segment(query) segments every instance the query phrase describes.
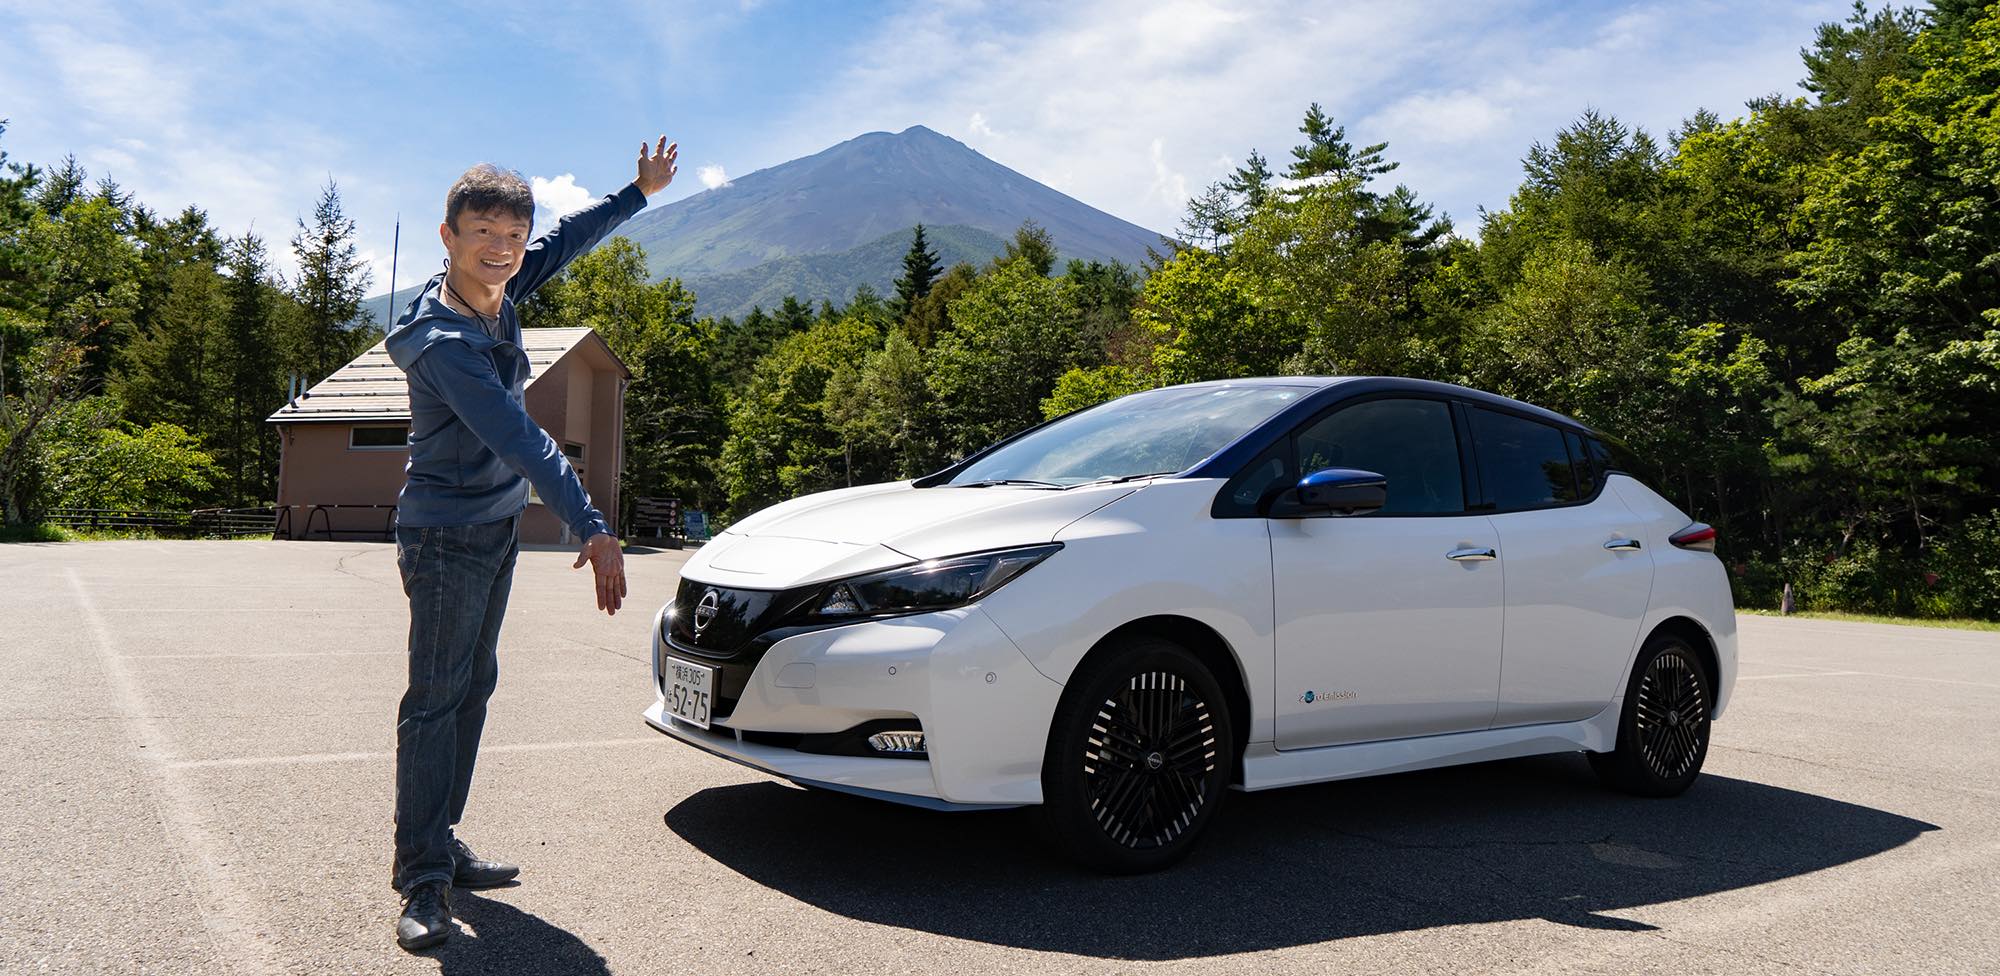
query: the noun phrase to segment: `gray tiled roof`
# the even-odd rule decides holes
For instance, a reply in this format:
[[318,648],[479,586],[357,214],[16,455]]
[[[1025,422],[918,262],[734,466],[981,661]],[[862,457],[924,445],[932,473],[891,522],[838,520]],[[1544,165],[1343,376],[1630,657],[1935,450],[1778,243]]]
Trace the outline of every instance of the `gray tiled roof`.
[[[391,361],[383,343],[378,343],[308,391],[306,395],[272,413],[269,423],[409,420],[410,415],[407,383],[404,373]],[[523,330],[523,346],[531,365],[530,385],[593,331],[586,327],[569,328],[540,328]]]

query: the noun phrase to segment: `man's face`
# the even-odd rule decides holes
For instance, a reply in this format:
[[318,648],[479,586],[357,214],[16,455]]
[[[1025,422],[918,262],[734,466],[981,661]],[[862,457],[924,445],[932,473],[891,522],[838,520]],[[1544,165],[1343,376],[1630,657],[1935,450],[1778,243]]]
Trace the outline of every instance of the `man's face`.
[[448,221],[440,225],[440,234],[452,267],[461,274],[492,287],[504,285],[518,270],[530,230],[529,222],[516,216],[499,212],[466,212],[459,213],[456,232]]

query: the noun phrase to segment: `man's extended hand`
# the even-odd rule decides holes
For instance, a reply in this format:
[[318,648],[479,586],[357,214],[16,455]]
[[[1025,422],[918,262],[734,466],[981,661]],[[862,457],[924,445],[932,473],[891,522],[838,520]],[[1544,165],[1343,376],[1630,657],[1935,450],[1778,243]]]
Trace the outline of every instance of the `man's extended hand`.
[[672,181],[676,171],[677,143],[669,145],[666,136],[660,135],[656,148],[642,142],[637,164],[638,174],[634,182],[644,194],[650,196],[666,188]]
[[614,616],[627,592],[621,548],[616,537],[608,533],[598,533],[587,539],[572,569],[582,568],[587,560],[593,565],[598,608]]

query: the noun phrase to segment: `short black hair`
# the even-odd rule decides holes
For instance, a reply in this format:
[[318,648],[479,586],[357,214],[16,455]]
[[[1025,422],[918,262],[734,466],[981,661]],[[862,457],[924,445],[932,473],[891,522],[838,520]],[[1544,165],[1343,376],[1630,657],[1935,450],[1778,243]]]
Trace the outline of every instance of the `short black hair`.
[[531,188],[518,172],[503,169],[491,163],[480,163],[467,170],[448,190],[446,205],[446,222],[455,233],[458,229],[457,218],[463,212],[486,213],[495,212],[522,219],[532,227],[534,212],[534,200]]

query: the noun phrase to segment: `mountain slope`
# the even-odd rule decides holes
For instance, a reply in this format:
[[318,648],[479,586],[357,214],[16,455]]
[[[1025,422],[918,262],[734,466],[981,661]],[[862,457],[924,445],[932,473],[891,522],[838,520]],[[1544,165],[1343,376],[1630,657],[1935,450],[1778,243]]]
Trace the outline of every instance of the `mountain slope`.
[[899,133],[872,132],[811,155],[740,177],[729,184],[638,215],[620,231],[647,249],[650,271],[689,279],[742,270],[782,258],[847,251],[917,224],[972,227],[1006,239],[1027,219],[1047,228],[1063,257],[1140,263],[1159,235],[1098,210],[988,159],[963,144],[919,125]]
[[[743,270],[687,279],[685,283],[696,295],[699,314],[740,318],[756,305],[772,311],[790,294],[812,304],[824,299],[845,304],[859,285],[867,284],[885,299],[894,296],[894,280],[902,274],[902,260],[911,243],[911,231],[904,228],[847,251],[783,258]],[[938,256],[941,269],[963,261],[980,266],[1003,252],[1006,242],[1000,237],[978,228],[959,226],[924,226],[929,249]]]

